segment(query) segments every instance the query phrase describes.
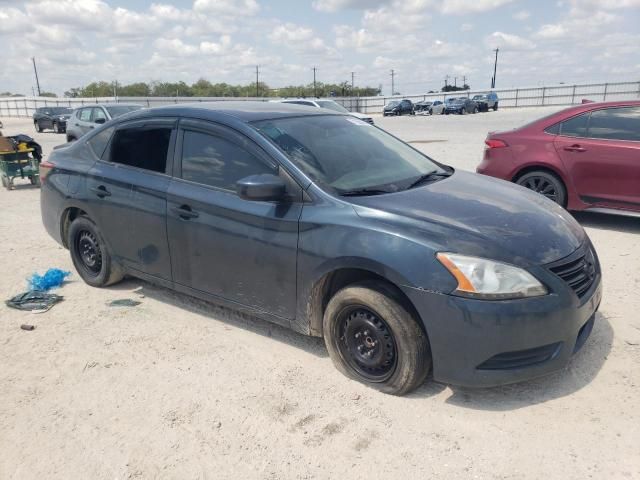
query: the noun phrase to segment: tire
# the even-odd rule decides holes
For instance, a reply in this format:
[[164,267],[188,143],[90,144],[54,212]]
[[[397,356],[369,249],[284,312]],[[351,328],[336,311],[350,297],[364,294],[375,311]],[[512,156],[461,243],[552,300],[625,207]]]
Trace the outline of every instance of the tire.
[[85,216],[80,216],[73,221],[69,229],[68,242],[71,258],[80,277],[89,285],[95,287],[103,287],[117,283],[124,277],[123,269],[113,261],[107,246],[99,229],[92,220]]
[[566,207],[567,195],[566,188],[562,180],[552,173],[542,170],[535,170],[524,174],[517,179],[515,183],[543,195],[563,207]]
[[66,138],[68,143],[76,141],[76,138],[73,136],[69,136],[69,134]]
[[336,368],[346,376],[388,394],[403,395],[419,387],[424,381],[431,367],[431,357],[428,338],[415,319],[395,298],[393,291],[384,284],[377,282],[364,282],[346,287],[337,292],[329,302],[325,311],[323,321],[324,340],[331,358]]
[[61,133],[60,130],[59,126],[57,122],[53,122],[52,126],[53,132],[57,134],[57,133]]
[[37,121],[35,121],[34,124],[36,132],[41,133],[42,131],[42,129],[39,122]]
[[431,109],[429,109],[428,113],[430,114],[428,115],[433,115],[433,110]]
[[8,177],[7,178],[4,174],[3,176],[2,174],[1,179],[2,186],[8,190],[12,189],[11,188],[11,187]]
[[473,113],[476,114],[480,111],[479,110],[478,107],[474,107]]
[[498,110],[498,103],[496,102],[493,107],[493,110],[496,111]]

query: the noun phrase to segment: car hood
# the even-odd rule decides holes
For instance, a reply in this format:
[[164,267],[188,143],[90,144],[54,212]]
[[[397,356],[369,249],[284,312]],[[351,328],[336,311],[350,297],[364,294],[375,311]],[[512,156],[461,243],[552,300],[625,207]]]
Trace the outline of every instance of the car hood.
[[411,235],[418,234],[424,242],[431,243],[434,249],[495,259],[523,266],[547,264],[571,254],[585,241],[586,235],[581,226],[563,209],[541,195],[507,182],[471,173],[457,171],[450,177],[416,188],[392,194],[349,198],[358,215],[405,226],[404,232]]
[[362,119],[371,119],[371,116],[357,112],[349,112],[349,114],[357,118]]
[[391,110],[399,107],[399,104],[395,105],[386,105],[384,108],[384,110]]

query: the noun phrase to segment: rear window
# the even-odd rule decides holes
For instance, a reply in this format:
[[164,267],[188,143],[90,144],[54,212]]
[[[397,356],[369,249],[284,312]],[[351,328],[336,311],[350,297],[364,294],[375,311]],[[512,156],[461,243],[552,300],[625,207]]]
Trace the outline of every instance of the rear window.
[[112,162],[161,173],[165,173],[168,150],[172,129],[167,127],[134,127],[119,129],[114,133],[110,151],[110,161]]
[[120,116],[130,112],[138,110],[142,108],[141,106],[127,105],[119,105],[117,106],[107,106],[106,109],[109,113],[112,119]]

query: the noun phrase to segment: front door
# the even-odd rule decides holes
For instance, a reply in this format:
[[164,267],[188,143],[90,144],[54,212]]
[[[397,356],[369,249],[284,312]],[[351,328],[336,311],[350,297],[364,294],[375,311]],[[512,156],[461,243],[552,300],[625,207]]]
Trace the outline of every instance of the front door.
[[[298,222],[302,209],[301,190],[264,151],[242,134],[222,126],[203,121],[182,120],[176,151],[181,160],[174,172],[175,177],[169,186],[167,224],[174,282],[178,284],[277,316],[286,323],[295,316],[296,294],[296,268],[298,233]],[[263,173],[279,174],[288,180],[291,200],[282,203],[243,200],[236,194],[235,183],[244,177]]]

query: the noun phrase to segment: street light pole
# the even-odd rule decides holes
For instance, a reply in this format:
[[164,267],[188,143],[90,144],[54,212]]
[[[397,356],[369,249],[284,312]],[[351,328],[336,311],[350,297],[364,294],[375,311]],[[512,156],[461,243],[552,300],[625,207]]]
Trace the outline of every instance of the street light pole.
[[41,93],[38,76],[35,59],[35,57],[32,57],[32,59],[35,75],[37,86],[38,96],[42,95],[41,94]]
[[392,68],[390,72],[392,85],[391,94],[392,96],[395,95],[395,85],[394,81],[395,77],[395,72]]
[[313,85],[314,97],[317,97],[316,80],[316,72],[317,68],[315,66],[312,68],[313,72]]

